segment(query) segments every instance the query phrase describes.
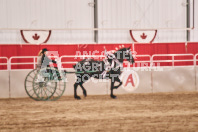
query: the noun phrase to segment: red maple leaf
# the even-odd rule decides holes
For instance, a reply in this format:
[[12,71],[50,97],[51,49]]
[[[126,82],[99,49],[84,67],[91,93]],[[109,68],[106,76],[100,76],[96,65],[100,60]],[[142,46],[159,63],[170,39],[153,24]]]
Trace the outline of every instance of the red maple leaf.
[[139,36],[143,39],[146,39],[147,37],[147,36],[143,31],[143,34]]
[[35,40],[37,40],[41,37],[36,34],[38,33],[35,33],[35,35],[31,37]]

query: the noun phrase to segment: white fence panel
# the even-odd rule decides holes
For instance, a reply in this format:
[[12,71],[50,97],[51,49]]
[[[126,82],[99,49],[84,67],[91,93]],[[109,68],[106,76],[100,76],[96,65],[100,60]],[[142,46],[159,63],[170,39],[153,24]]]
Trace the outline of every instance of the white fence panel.
[[198,59],[196,58],[198,58],[198,54],[197,53],[194,57],[194,61],[195,69],[195,75],[196,83],[195,81],[196,91],[198,91],[198,65],[195,65],[198,63]]
[[0,98],[9,98],[9,71],[5,70],[0,70]]
[[195,67],[196,72],[195,76],[196,80],[195,85],[196,86],[196,90],[198,93],[198,66]]
[[[195,68],[193,64],[192,65],[186,64],[189,66],[175,66],[175,63],[180,62],[194,62],[194,55],[192,54],[156,54],[152,56],[152,63],[156,63],[171,62],[172,64],[172,66],[160,67],[164,69],[161,71],[153,71],[152,73],[153,91],[154,92],[180,92],[191,91],[195,91]],[[171,59],[167,60],[163,60],[155,59],[158,57],[171,57]],[[184,56],[189,58],[187,59],[183,59],[183,60],[176,58],[181,56],[184,57]]]
[[6,57],[0,57],[0,60],[6,60],[6,62],[4,62],[0,63],[0,66],[6,66],[6,69],[4,70],[0,70],[0,98],[9,98],[9,78],[8,63],[8,58]]
[[[121,86],[117,89],[113,90],[116,91],[113,93],[117,94],[121,94],[136,93],[152,93],[151,80],[151,71],[147,70],[149,71],[143,71],[139,70],[137,71],[136,71],[139,77],[139,84],[137,88],[138,89],[133,90],[135,91],[126,90]],[[148,69],[150,68],[145,68]],[[109,93],[110,95],[110,90]],[[110,86],[109,87],[110,89]]]
[[140,81],[139,84],[138,88],[133,92],[136,93],[152,93],[151,80],[151,71],[137,71],[137,72],[139,76]]
[[14,70],[10,71],[10,92],[11,98],[22,97],[28,97],[28,95],[26,93],[24,85],[24,82],[27,75],[32,69],[28,69],[30,70]]
[[164,66],[163,71],[153,71],[153,92],[180,92],[191,91],[195,91],[195,85],[194,66],[189,66],[187,67],[165,67]]

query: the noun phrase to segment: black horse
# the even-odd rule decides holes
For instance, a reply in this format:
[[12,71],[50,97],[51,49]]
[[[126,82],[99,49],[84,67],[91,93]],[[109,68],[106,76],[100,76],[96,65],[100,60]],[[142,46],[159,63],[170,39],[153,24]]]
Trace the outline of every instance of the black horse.
[[[130,47],[128,48],[123,48],[119,50],[114,53],[109,57],[108,58],[103,60],[104,61],[100,61],[92,59],[85,59],[79,62],[75,65],[73,66],[76,71],[77,80],[76,81],[74,85],[74,98],[77,99],[81,99],[77,94],[77,88],[79,84],[83,91],[83,94],[86,98],[87,94],[87,93],[84,87],[83,88],[83,83],[85,82],[92,77],[99,79],[111,79],[111,95],[110,93],[111,98],[115,99],[116,97],[117,96],[113,95],[113,89],[117,89],[118,87],[122,85],[122,83],[120,79],[119,78],[120,73],[121,75],[122,65],[123,61],[126,60],[131,63],[133,64],[134,63],[134,59],[131,52]],[[115,82],[119,82],[119,85],[115,86],[114,85]]]

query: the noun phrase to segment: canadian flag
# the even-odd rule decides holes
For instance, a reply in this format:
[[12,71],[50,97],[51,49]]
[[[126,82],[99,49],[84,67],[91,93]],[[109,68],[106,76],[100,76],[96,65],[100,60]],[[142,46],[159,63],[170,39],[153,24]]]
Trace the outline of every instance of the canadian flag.
[[23,39],[26,43],[35,44],[47,43],[47,42],[49,39],[51,34],[51,30],[21,30],[21,35]]
[[133,30],[135,31],[131,30],[130,29],[130,34],[132,39],[134,42],[143,43],[152,43],[154,40],[157,34],[157,30],[151,30],[141,31]]

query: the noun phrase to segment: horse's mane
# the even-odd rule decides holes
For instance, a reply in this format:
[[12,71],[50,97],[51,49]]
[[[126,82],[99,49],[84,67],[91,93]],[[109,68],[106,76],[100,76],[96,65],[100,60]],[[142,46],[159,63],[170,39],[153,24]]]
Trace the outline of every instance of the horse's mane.
[[126,48],[122,48],[118,50],[113,54],[116,54],[121,51],[126,51],[128,49]]

